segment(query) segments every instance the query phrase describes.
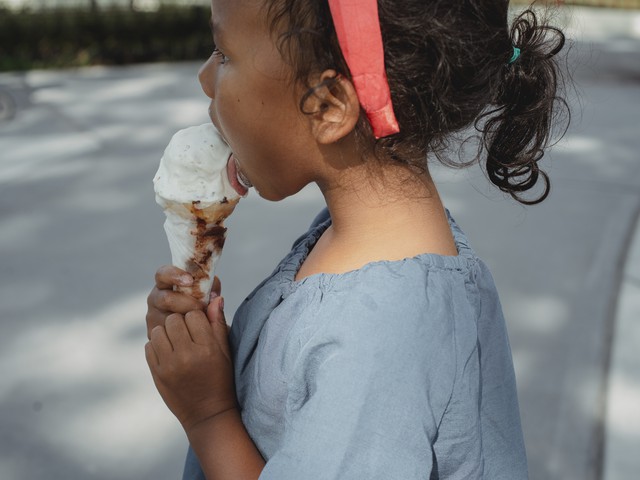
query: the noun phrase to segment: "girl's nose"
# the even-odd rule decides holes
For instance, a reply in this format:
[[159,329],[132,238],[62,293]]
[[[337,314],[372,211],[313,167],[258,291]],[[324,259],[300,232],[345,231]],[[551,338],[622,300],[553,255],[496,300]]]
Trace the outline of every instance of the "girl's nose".
[[214,67],[213,63],[214,57],[213,55],[199,68],[198,78],[201,85],[202,90],[209,98],[213,99],[215,94],[214,87]]

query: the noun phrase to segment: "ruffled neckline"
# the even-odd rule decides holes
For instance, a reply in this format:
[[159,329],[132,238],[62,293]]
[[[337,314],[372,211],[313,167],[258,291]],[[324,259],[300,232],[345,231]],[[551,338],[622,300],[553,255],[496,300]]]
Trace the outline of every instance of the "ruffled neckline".
[[301,280],[295,280],[295,276],[320,237],[331,224],[330,218],[311,229],[303,240],[299,242],[286,258],[281,263],[279,270],[280,281],[284,292],[283,296],[288,296],[303,286],[316,286],[325,290],[331,289],[335,284],[347,281],[356,281],[369,272],[384,268],[396,274],[408,264],[417,264],[429,270],[442,270],[457,271],[463,273],[467,272],[477,263],[478,259],[475,253],[468,244],[467,238],[455,222],[447,209],[448,219],[458,253],[457,257],[430,253],[425,253],[398,260],[382,260],[370,262],[357,269],[339,273],[319,273],[308,276]]

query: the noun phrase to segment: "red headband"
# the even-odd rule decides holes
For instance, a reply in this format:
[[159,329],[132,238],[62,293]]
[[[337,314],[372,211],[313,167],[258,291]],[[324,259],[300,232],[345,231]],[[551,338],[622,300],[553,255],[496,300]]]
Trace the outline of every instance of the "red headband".
[[384,52],[379,20],[377,0],[328,0],[339,43],[344,57],[349,68],[359,101],[366,113],[376,138],[385,137],[399,132],[399,127],[393,109],[384,63]]

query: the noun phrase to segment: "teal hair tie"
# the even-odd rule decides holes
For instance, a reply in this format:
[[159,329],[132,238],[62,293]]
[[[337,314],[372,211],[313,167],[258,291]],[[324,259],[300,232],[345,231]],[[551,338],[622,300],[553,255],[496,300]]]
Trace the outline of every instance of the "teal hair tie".
[[519,48],[514,46],[513,47],[513,54],[511,58],[508,63],[509,64],[511,64],[515,62],[519,57],[521,52]]

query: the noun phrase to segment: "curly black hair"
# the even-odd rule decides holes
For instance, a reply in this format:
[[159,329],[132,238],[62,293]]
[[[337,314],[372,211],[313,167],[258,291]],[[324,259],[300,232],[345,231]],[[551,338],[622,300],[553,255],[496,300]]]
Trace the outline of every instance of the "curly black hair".
[[[400,128],[399,133],[376,140],[363,111],[356,129],[360,146],[371,150],[379,160],[396,162],[424,172],[428,171],[427,158],[431,154],[448,166],[465,166],[486,157],[485,167],[489,180],[501,190],[523,204],[537,204],[547,197],[550,187],[548,175],[538,167],[545,150],[553,140],[556,125],[564,125],[560,137],[566,132],[570,116],[568,105],[562,95],[564,82],[557,55],[566,43],[561,30],[541,21],[532,9],[525,10],[509,25],[507,0],[378,0],[379,14],[385,53],[385,65],[395,112]],[[332,68],[349,78],[349,71],[338,43],[327,0],[265,0],[272,31],[278,34],[278,45],[283,55],[293,66],[296,81],[306,83],[311,74]],[[472,126],[479,132],[478,153],[471,162],[461,162],[449,158],[452,142]],[[529,200],[522,194],[535,186],[542,179],[542,193]],[[302,110],[306,99],[319,86],[306,84],[310,89],[300,103]],[[520,49],[520,57],[510,63],[515,47]]]

